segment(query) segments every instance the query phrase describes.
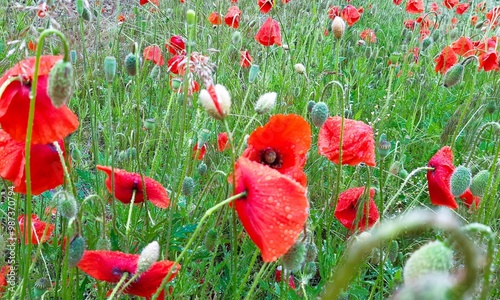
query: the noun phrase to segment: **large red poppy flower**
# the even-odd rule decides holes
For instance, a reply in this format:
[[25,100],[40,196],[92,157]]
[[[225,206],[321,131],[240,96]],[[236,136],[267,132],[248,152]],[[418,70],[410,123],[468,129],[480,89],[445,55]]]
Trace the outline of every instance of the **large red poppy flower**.
[[456,8],[456,13],[459,15],[461,15],[467,11],[470,6],[470,3],[460,3],[462,4],[458,4]]
[[[130,204],[134,189],[136,192],[134,203],[140,203],[144,201],[144,190],[141,175],[136,173],[128,172],[127,171],[114,168],[114,175],[115,195],[116,199],[126,204]],[[166,189],[158,182],[148,177],[144,176],[144,182],[146,186],[147,199],[150,201],[156,206],[160,208],[167,208],[169,205],[169,198]],[[112,168],[107,166],[102,166],[98,165],[97,169],[106,173],[108,176],[105,183],[108,190],[111,194],[111,180]]]
[[[31,244],[36,245],[46,242],[50,237],[55,228],[55,226],[51,224],[41,221],[37,215],[33,214],[31,216],[32,231],[31,229]],[[25,235],[26,229],[25,231],[24,223],[25,219],[25,215],[20,215],[18,218],[18,222],[20,230],[21,236],[24,237],[24,242],[28,244],[29,237]],[[47,230],[45,236],[43,235],[45,230]]]
[[4,291],[8,284],[6,277],[7,279],[7,277],[10,272],[10,266],[6,265],[8,266],[3,266],[0,270],[0,294]]
[[[37,195],[63,184],[64,180],[64,172],[57,152],[53,144],[42,145],[31,145],[31,186],[32,194]],[[26,194],[25,157],[25,143],[13,140],[6,132],[0,129],[0,176],[6,180],[13,182],[14,186],[14,191],[20,193]],[[64,154],[64,143],[60,140],[58,143]]]
[[177,35],[173,36],[169,39],[169,40],[165,45],[165,46],[170,53],[174,55],[179,54],[184,50],[185,50],[185,43],[182,37]]
[[451,9],[453,8],[458,4],[459,0],[444,0],[443,3],[443,4],[446,8]]
[[[373,129],[368,125],[360,121],[348,119],[344,119],[344,130],[342,148],[342,164],[354,166],[362,162],[370,166],[375,166],[375,143],[373,135]],[[322,126],[319,133],[318,142],[319,153],[338,165],[339,159],[339,151],[341,124],[341,117],[336,116],[334,117],[329,117]]]
[[[51,69],[56,62],[63,58],[60,56],[41,56],[38,78],[35,111],[33,126],[32,140],[32,144],[47,144],[62,139],[77,129],[79,124],[77,116],[65,105],[58,108],[54,107],[50,98],[47,93],[48,76]],[[30,100],[29,96],[31,92],[31,84],[33,80],[34,73],[35,57],[30,57],[18,63],[13,67],[4,73],[0,81],[0,87],[3,87],[7,80],[13,77],[19,77],[20,79],[12,82],[6,86],[3,92],[0,96],[0,124],[3,130],[7,132],[12,138],[18,141],[25,141],[27,128]]]
[[346,21],[349,26],[351,26],[357,22],[360,18],[361,15],[360,15],[359,11],[355,7],[351,5],[347,5],[341,12],[341,18]]
[[[81,260],[77,266],[81,270],[95,279],[112,283],[118,283],[125,272],[128,273],[131,278],[137,270],[138,262],[140,255],[136,254],[129,254],[116,251],[97,250],[95,251],[85,251]],[[166,260],[153,263],[151,267],[143,273],[125,289],[123,293],[143,297],[151,297],[159,287],[164,278],[174,266],[173,262]],[[180,265],[176,265],[168,280],[172,280],[180,270]]]
[[456,54],[451,46],[446,46],[442,51],[438,57],[434,60],[436,63],[435,68],[435,72],[443,74],[445,74],[447,70],[457,63],[458,59]]
[[453,42],[451,46],[453,50],[457,55],[464,56],[469,56],[474,55],[473,51],[474,47],[470,38],[463,36]]
[[278,115],[272,116],[267,124],[256,129],[250,136],[248,140],[248,146],[242,156],[254,161],[268,166],[293,179],[305,187],[307,183],[306,176],[302,170],[306,162],[306,155],[311,145],[311,130],[309,124],[300,115],[291,114],[289,115]]
[[456,209],[458,206],[453,195],[452,194],[450,188],[450,179],[454,170],[453,159],[453,154],[451,149],[449,146],[445,146],[438,151],[429,161],[428,166],[434,168],[433,170],[428,170],[427,173],[428,189],[431,202],[435,205],[439,205],[446,206],[452,209]]
[[239,22],[241,14],[241,12],[237,6],[233,6],[229,8],[227,14],[225,15],[224,20],[225,24],[236,29],[239,27]]
[[246,231],[252,240],[261,251],[264,262],[271,262],[276,260],[285,253],[294,245],[302,230],[307,219],[309,206],[306,195],[306,189],[290,178],[269,167],[243,157],[239,157],[235,169],[236,193],[247,192],[246,197],[235,200],[235,208]]
[[413,14],[419,14],[423,12],[424,12],[424,5],[423,0],[409,0],[407,1],[406,10],[407,12]]
[[222,24],[222,19],[218,12],[213,11],[208,17],[208,21],[213,25],[217,26]]
[[498,53],[497,51],[489,51],[487,52],[482,54],[478,56],[479,61],[479,65],[478,70],[484,69],[485,71],[489,71],[496,70],[494,71],[500,70],[499,66]]
[[274,0],[258,0],[258,4],[260,12],[263,13],[267,13],[271,10],[274,5]]
[[282,44],[281,37],[280,27],[278,22],[270,17],[264,22],[264,23],[259,30],[255,36],[255,40],[264,46],[270,46],[275,44],[279,46]]
[[164,59],[159,46],[155,45],[151,45],[144,48],[143,55],[144,59],[147,60],[152,61],[155,65],[162,66],[164,65]]
[[364,192],[365,187],[358,187],[356,188],[351,188],[340,194],[334,215],[341,223],[344,226],[352,231],[357,229],[364,230],[374,225],[379,220],[379,213],[376,205],[374,201],[375,190],[370,187],[369,200],[364,204],[362,218],[357,218],[358,209],[360,204],[360,199]]

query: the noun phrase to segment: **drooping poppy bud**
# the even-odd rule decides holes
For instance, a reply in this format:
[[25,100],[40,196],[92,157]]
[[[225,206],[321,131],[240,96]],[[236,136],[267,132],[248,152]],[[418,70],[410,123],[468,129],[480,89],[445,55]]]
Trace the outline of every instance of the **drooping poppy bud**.
[[73,66],[70,62],[66,62],[62,60],[56,62],[50,71],[48,81],[48,85],[47,92],[51,100],[54,107],[59,108],[67,103],[73,92],[74,82],[74,71]]
[[405,282],[410,282],[416,280],[420,277],[427,274],[437,272],[449,272],[453,264],[453,251],[440,241],[433,241],[420,248],[411,255],[404,267],[403,276]]
[[307,110],[310,115],[312,112],[313,107],[315,106],[316,102],[312,100],[309,100],[307,104]]
[[329,109],[325,102],[317,102],[313,107],[311,113],[311,118],[312,122],[316,127],[320,127],[324,124],[327,119],[329,115]]
[[306,256],[307,251],[305,245],[300,241],[298,241],[283,255],[282,260],[283,264],[286,269],[293,272],[299,269],[304,261]]
[[445,72],[444,81],[443,85],[448,88],[453,86],[461,82],[463,78],[464,74],[464,67],[461,63],[457,63]]
[[68,260],[68,266],[72,268],[72,267],[76,267],[81,260],[83,256],[85,249],[85,240],[80,235],[76,235],[70,243],[69,247]]
[[62,216],[70,220],[76,217],[76,216],[78,212],[78,208],[76,200],[73,195],[65,191],[58,195],[59,199],[58,204],[58,210]]
[[250,83],[253,83],[257,78],[260,72],[259,67],[258,65],[252,64],[249,71],[249,75],[248,79]]
[[138,59],[137,55],[133,53],[129,53],[126,57],[124,63],[125,61],[125,68],[127,73],[131,76],[135,76],[137,72],[137,59]]
[[472,178],[472,182],[470,188],[471,191],[474,196],[482,197],[483,196],[487,186],[488,180],[490,175],[488,170],[483,170],[478,173]]
[[182,183],[182,194],[186,196],[188,196],[192,194],[194,190],[195,184],[195,183],[192,177],[185,177]]
[[458,197],[464,193],[469,187],[471,183],[472,179],[471,171],[466,167],[462,166],[458,166],[453,172],[453,173],[450,179],[450,185],[451,193],[456,197]]

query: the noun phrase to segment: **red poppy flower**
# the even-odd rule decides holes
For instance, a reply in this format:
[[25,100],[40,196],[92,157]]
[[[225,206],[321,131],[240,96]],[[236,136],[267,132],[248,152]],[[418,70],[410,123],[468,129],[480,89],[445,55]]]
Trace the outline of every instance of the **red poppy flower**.
[[233,6],[229,8],[227,13],[224,18],[225,24],[236,29],[239,27],[239,22],[241,14],[241,12],[237,6]]
[[168,60],[167,64],[170,72],[171,72],[178,75],[183,75],[181,74],[180,73],[179,65],[185,58],[185,56],[183,55],[174,55],[173,57]]
[[456,13],[459,15],[461,15],[467,11],[470,6],[470,3],[461,3],[460,5],[459,3],[456,9]]
[[405,27],[408,29],[412,30],[414,29],[417,22],[415,21],[417,20],[406,20],[403,22]]
[[402,2],[402,0],[393,0],[393,2],[394,4],[399,6]]
[[6,265],[7,266],[3,266],[0,270],[0,294],[4,292],[6,287],[8,286],[7,277],[10,272],[10,266]]
[[333,20],[336,16],[340,16],[340,7],[336,6],[330,6],[328,12],[328,17]]
[[271,10],[274,5],[274,0],[258,0],[258,4],[260,12],[263,13],[267,13]]
[[352,231],[357,229],[364,230],[373,226],[379,220],[379,213],[376,205],[373,199],[376,191],[370,187],[369,197],[369,201],[363,204],[363,214],[360,219],[357,219],[358,206],[361,205],[360,200],[366,187],[358,187],[356,188],[351,188],[343,192],[339,196],[334,215],[341,223],[344,226]]
[[195,146],[193,148],[193,158],[197,158],[198,160],[202,160],[204,157],[206,153],[206,144],[204,144],[200,147],[202,148],[198,148],[198,143],[195,143]]
[[446,206],[452,209],[456,209],[458,206],[453,195],[452,194],[450,188],[450,179],[454,170],[453,159],[453,154],[451,149],[449,146],[445,146],[438,151],[429,161],[428,166],[434,168],[433,170],[428,170],[427,173],[428,189],[431,202],[435,205],[439,205]]
[[269,17],[261,27],[255,36],[255,40],[264,46],[270,46],[275,44],[279,46],[282,44],[281,39],[281,35],[279,23],[275,20]]
[[165,46],[170,53],[174,55],[179,54],[184,50],[185,50],[185,43],[182,37],[177,35],[170,37],[169,43],[168,41],[165,45]]
[[458,4],[459,0],[444,0],[443,2],[443,6],[447,7],[445,8],[451,9],[453,8]]
[[155,4],[157,6],[159,6],[159,1],[157,0],[140,0],[140,3],[139,3],[141,6],[144,5],[149,2]]
[[144,59],[147,60],[151,61],[156,65],[163,66],[164,64],[164,59],[161,53],[161,50],[159,46],[155,45],[151,45],[144,48],[143,55]]
[[347,5],[341,12],[341,18],[346,21],[349,26],[351,26],[357,22],[360,18],[360,16],[361,16],[359,12],[355,7],[351,5]]
[[[42,145],[31,145],[31,186],[32,194],[37,195],[63,184],[64,180],[64,172],[57,152],[53,144]],[[6,180],[13,182],[14,186],[14,192],[26,194],[25,157],[25,143],[13,140],[6,132],[0,129],[0,176]],[[59,145],[64,152],[64,142],[58,141]]]
[[464,202],[464,204],[468,207],[466,208],[471,208],[472,204],[474,204],[474,208],[478,209],[481,198],[477,196],[474,196],[470,190],[471,189],[467,189],[463,194],[458,197]]
[[[375,143],[373,135],[373,129],[368,125],[360,121],[344,119],[344,128],[342,148],[342,164],[354,166],[362,162],[370,166],[375,166]],[[329,117],[320,129],[318,140],[319,153],[327,158],[331,161],[338,164],[339,160],[339,151],[341,124],[341,117],[337,116],[333,117]]]
[[437,3],[435,2],[433,2],[430,7],[430,11],[435,12],[439,14],[441,13],[441,12]]
[[479,65],[478,70],[484,69],[485,71],[489,71],[496,70],[494,71],[500,70],[499,65],[498,56],[498,52],[496,51],[489,51],[487,52],[482,54],[478,56],[479,61]]
[[[129,254],[116,251],[96,250],[94,251],[85,251],[81,260],[77,266],[81,270],[97,280],[115,283],[119,282],[124,273],[128,273],[131,278],[137,270],[138,262],[140,255],[136,254]],[[123,293],[143,297],[151,297],[159,287],[163,280],[174,266],[174,262],[164,260],[153,263],[151,267],[143,273],[125,289]],[[180,265],[176,265],[174,271],[172,271],[167,281],[171,281],[178,273],[180,269]]]
[[218,12],[212,12],[209,16],[208,18],[209,22],[213,25],[221,25],[222,23],[222,19]]
[[[282,270],[282,266],[278,266],[276,269],[275,274],[275,279],[277,283],[280,283],[282,279],[282,275],[283,271]],[[293,274],[290,273],[289,279],[288,283],[289,287],[295,290],[297,288],[295,283]]]
[[446,46],[442,51],[438,57],[434,60],[436,62],[435,71],[435,72],[443,74],[445,74],[447,70],[457,63],[458,59],[456,54],[451,46]]
[[463,36],[451,44],[453,51],[457,54],[461,56],[468,56],[475,55],[473,51],[474,47],[471,40],[467,37]]
[[375,33],[372,29],[365,29],[360,33],[360,37],[365,41],[371,43],[376,43],[377,39]]
[[478,18],[478,16],[476,15],[472,16],[471,15],[470,22],[473,27],[474,26],[476,25]]
[[409,0],[407,1],[406,10],[407,12],[413,14],[419,14],[423,12],[424,12],[424,4],[422,0]]
[[252,60],[253,60],[248,51],[249,50],[244,50],[246,51],[240,51],[241,58],[240,61],[240,66],[244,68],[247,68],[251,66]]
[[497,41],[496,37],[492,37],[485,40],[472,42],[475,47],[475,48],[479,55],[490,51],[495,51],[497,47]]
[[217,143],[217,148],[219,152],[222,152],[230,148],[230,146],[228,142],[229,140],[227,131],[222,133],[218,134]]
[[289,3],[291,0],[282,0],[282,3],[285,4]]
[[500,6],[498,6],[493,8],[486,13],[486,19],[493,23],[494,27],[495,26],[497,25],[499,20],[500,20]]
[[235,193],[247,192],[246,197],[235,200],[234,206],[243,225],[250,238],[262,252],[262,258],[264,262],[271,262],[276,260],[290,249],[295,243],[303,229],[308,216],[308,210],[309,206],[306,195],[306,189],[290,178],[269,167],[241,156],[236,163],[235,172],[236,186]]
[[[65,137],[77,129],[79,124],[77,116],[65,105],[58,108],[54,107],[50,98],[47,93],[48,76],[51,69],[56,62],[63,58],[60,56],[41,56],[38,78],[35,112],[32,137],[32,144],[47,144]],[[31,57],[18,63],[13,67],[4,73],[0,81],[0,86],[3,87],[10,78],[19,77],[19,80],[12,82],[6,86],[4,91],[0,96],[0,124],[3,130],[7,132],[14,140],[21,141],[25,141],[28,119],[30,100],[29,96],[31,92],[31,82],[33,81],[35,58]]]
[[479,13],[479,12],[483,12],[485,11],[487,6],[486,1],[485,1],[478,3],[475,8],[475,11]]
[[281,173],[290,177],[306,187],[307,179],[305,174],[302,170],[306,162],[306,155],[311,145],[311,130],[309,124],[299,115],[289,114],[291,115],[278,115],[272,116],[266,125],[258,128],[251,134],[248,140],[248,146],[242,156],[275,169]]
[[[41,221],[37,215],[33,214],[31,216],[31,223],[32,227],[31,234],[31,244],[36,245],[47,242],[55,228],[55,226],[51,224]],[[18,222],[20,230],[21,236],[24,237],[24,242],[27,243],[29,242],[28,238],[25,234],[26,231],[24,225],[25,219],[25,215],[20,215],[18,218]],[[46,230],[45,237],[44,235],[45,229]]]
[[36,50],[37,45],[34,41],[33,43],[33,40],[30,40],[27,46],[30,51],[35,52]]
[[[134,203],[140,203],[144,201],[144,191],[142,179],[140,174],[125,171],[120,169],[114,168],[114,176],[115,198],[125,204],[130,204],[134,189],[136,191]],[[152,202],[152,204],[160,208],[167,208],[169,205],[169,198],[166,189],[158,182],[148,177],[144,176],[144,182],[146,186],[147,199]],[[111,194],[111,181],[112,167],[97,165],[96,168],[101,171],[105,172],[107,176],[105,183],[108,190]]]

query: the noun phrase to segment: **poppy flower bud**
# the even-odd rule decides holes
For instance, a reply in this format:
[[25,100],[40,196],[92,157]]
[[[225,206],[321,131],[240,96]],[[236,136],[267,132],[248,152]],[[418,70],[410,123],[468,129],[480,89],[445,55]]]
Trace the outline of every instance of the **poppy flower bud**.
[[70,60],[72,64],[75,64],[77,60],[77,52],[75,50],[71,50],[70,53]]
[[186,18],[188,25],[194,25],[196,22],[196,14],[194,10],[189,9],[189,10],[186,11]]
[[139,257],[138,263],[137,266],[137,272],[142,273],[148,270],[151,266],[153,264],[158,260],[160,252],[160,247],[157,241],[152,241],[154,242],[149,243],[142,251]]
[[337,16],[333,19],[333,21],[331,27],[333,33],[336,38],[339,39],[343,36],[345,29],[345,23],[343,19],[341,17]]
[[307,112],[310,114],[311,113],[313,108],[316,103],[315,101],[311,100],[309,100],[307,104]]
[[73,65],[69,62],[64,62],[62,59],[53,66],[49,73],[47,93],[50,97],[53,105],[57,108],[59,108],[67,103],[73,92],[74,80],[74,74]]
[[389,174],[390,173],[394,175],[395,175],[399,174],[400,170],[401,170],[402,166],[400,162],[395,162],[390,166],[389,170]]
[[198,132],[197,137],[197,148],[200,149],[202,148],[204,144],[206,144],[209,138],[211,133],[209,130],[205,129],[202,129]]
[[464,67],[461,63],[457,63],[447,70],[444,76],[444,84],[442,84],[446,87],[451,87],[461,82],[463,78],[464,74]]
[[232,35],[231,40],[233,45],[237,46],[237,48],[239,48],[241,44],[242,40],[241,33],[238,31],[234,31]]
[[160,72],[161,70],[159,65],[155,65],[151,70],[149,76],[153,81],[159,80],[158,79],[159,77],[161,72]]
[[58,210],[62,216],[69,220],[75,218],[78,212],[78,208],[76,200],[73,195],[65,191],[63,191],[58,195],[59,199],[58,204]]
[[183,195],[188,196],[192,194],[194,190],[195,184],[193,178],[189,177],[185,177],[182,183],[182,193]]
[[145,129],[150,131],[154,129],[155,127],[155,120],[153,119],[146,119],[144,122],[144,127]]
[[433,41],[432,37],[425,37],[427,38],[423,39],[422,44],[422,50],[426,50],[433,42]]
[[399,289],[392,299],[397,300],[422,299],[450,299],[450,295],[449,293],[452,287],[452,282],[447,274],[442,272],[438,272],[423,276],[418,280],[406,283],[403,287]]
[[229,114],[231,103],[231,98],[229,93],[225,86],[218,84],[217,85],[208,87],[208,90],[204,89],[200,91],[199,96],[199,101],[209,115],[216,119],[221,120],[225,118]]
[[35,281],[33,293],[34,291],[34,297],[37,299],[41,298],[44,293],[51,287],[51,285],[50,281],[46,278],[40,278],[36,282]]
[[277,93],[275,92],[269,92],[271,93],[266,93],[260,96],[255,105],[255,111],[259,114],[264,114],[269,112],[274,107],[276,103]]
[[364,53],[365,57],[368,59],[370,59],[372,55],[372,51],[371,47],[366,47]]
[[451,193],[456,197],[458,197],[464,193],[469,187],[471,183],[472,179],[471,171],[466,167],[462,166],[458,166],[453,172],[450,179],[450,183]]
[[178,78],[173,78],[171,81],[171,86],[174,91],[177,91],[181,88],[182,80]]
[[216,247],[217,237],[218,235],[216,230],[212,229],[210,229],[207,233],[204,240],[206,249],[209,251],[213,252],[214,251]]
[[470,189],[473,195],[476,196],[481,197],[483,196],[488,182],[489,176],[489,171],[487,170],[482,170],[473,177],[471,182]]
[[137,151],[135,147],[131,147],[126,150],[126,155],[127,159],[135,159],[137,154]]
[[112,56],[107,56],[104,60],[104,71],[105,77],[108,83],[111,83],[113,80],[116,74],[116,66],[117,66],[116,62],[116,58]]
[[304,74],[306,71],[306,69],[304,65],[300,63],[298,63],[294,65],[294,70],[299,74]]
[[496,104],[494,100],[493,100],[489,102],[486,107],[486,111],[490,114],[493,114],[495,112],[496,108]]
[[207,173],[208,169],[207,165],[203,162],[201,162],[198,166],[197,170],[199,175],[203,176]]
[[109,239],[100,237],[95,246],[96,248],[96,250],[110,250],[111,248],[111,241]]
[[282,257],[284,267],[288,270],[292,271],[293,272],[299,269],[304,261],[306,256],[306,248],[304,244],[299,241],[297,241]]
[[449,34],[451,40],[457,40],[460,36],[460,32],[458,27],[456,27],[452,29]]
[[85,250],[85,240],[80,235],[76,235],[72,240],[70,243],[69,247],[68,258],[68,266],[70,267],[76,267],[82,258]]
[[303,273],[308,276],[312,277],[316,274],[317,270],[317,264],[314,262],[313,261],[305,263],[304,268],[304,269]]
[[435,29],[432,34],[431,36],[433,41],[437,41],[439,39],[440,35],[440,31],[436,29]]
[[317,246],[313,243],[308,243],[306,244],[306,248],[305,263],[315,262],[318,252]]
[[453,262],[453,251],[442,243],[441,241],[435,241],[428,243],[417,250],[410,256],[404,267],[403,273],[404,281],[407,283],[411,282],[426,274],[437,272],[443,272],[447,273],[451,269]]
[[134,53],[129,53],[125,58],[125,62],[124,60],[126,72],[131,76],[135,76],[137,72],[137,55],[133,54]]
[[382,134],[379,140],[377,150],[381,157],[384,158],[390,153],[391,146],[392,146],[390,142],[388,140],[387,142],[386,135],[384,134]]
[[388,251],[387,258],[393,263],[397,260],[399,252],[399,246],[397,241],[396,240],[392,240],[389,245]]
[[323,102],[317,102],[312,109],[311,114],[312,123],[317,127],[321,127],[327,119],[329,115],[329,110],[327,105]]
[[259,66],[257,65],[252,64],[249,71],[249,79],[248,79],[250,83],[253,83],[257,78],[259,74],[260,70],[259,71]]
[[398,175],[402,178],[405,179],[409,174],[407,170],[403,168],[399,171]]
[[83,11],[81,15],[82,19],[86,21],[91,21],[92,18],[89,8],[85,7],[84,6]]

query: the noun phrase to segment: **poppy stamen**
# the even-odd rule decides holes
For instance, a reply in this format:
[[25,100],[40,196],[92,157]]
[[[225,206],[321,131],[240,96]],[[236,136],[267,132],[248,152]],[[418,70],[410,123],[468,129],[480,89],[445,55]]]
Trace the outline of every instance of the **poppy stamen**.
[[261,163],[268,165],[274,169],[282,167],[283,163],[283,160],[281,155],[276,150],[269,147],[265,149],[264,149],[261,154]]

